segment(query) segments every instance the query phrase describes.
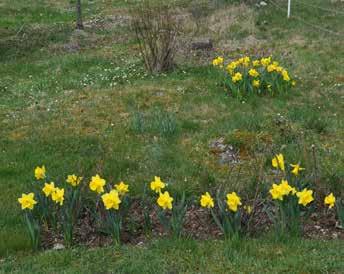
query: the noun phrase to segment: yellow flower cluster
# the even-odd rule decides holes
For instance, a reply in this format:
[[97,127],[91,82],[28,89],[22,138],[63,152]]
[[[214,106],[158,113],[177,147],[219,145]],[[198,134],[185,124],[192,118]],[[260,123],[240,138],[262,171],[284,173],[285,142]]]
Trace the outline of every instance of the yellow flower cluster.
[[[235,212],[237,212],[240,205],[242,205],[241,200],[241,198],[235,193],[237,192],[231,192],[233,193],[228,193],[226,196],[226,203],[228,207],[228,210]],[[214,201],[209,192],[204,193],[206,194],[201,195],[200,201],[200,205],[205,208],[214,208]],[[248,206],[244,206],[246,207],[245,209],[249,208],[250,214],[252,210],[252,208]]]
[[[273,157],[272,160],[272,166],[277,169],[280,169],[281,171],[285,171],[285,165],[284,158],[283,154],[278,154]],[[306,169],[304,168],[302,168],[299,163],[297,164],[291,164],[289,165],[293,168],[290,172],[296,176],[298,176],[300,172],[301,171]]]
[[[283,197],[290,195],[296,195],[298,198],[298,203],[306,206],[314,200],[313,195],[313,191],[306,188],[299,192],[297,191],[295,187],[290,186],[287,180],[282,179],[281,184],[273,184],[271,189],[269,191],[272,197],[272,199],[277,200],[283,201]],[[283,154],[276,154],[272,159],[272,166],[275,168],[285,172],[285,163]],[[305,169],[298,164],[291,164],[292,169],[290,172],[296,176],[298,176],[300,171]]]
[[46,197],[51,197],[52,201],[56,202],[54,203],[59,203],[62,207],[64,200],[64,190],[63,188],[55,187],[55,183],[53,182],[49,183],[45,183],[43,188],[42,189],[43,192]]
[[238,72],[233,75],[232,76],[232,81],[235,83],[242,80],[242,74],[239,72]]
[[[114,185],[112,189],[105,193],[106,181],[97,174],[91,178],[89,185],[89,189],[94,192],[101,194],[101,199],[106,210],[119,210],[121,203],[122,205],[126,195],[129,191],[129,185],[122,181]],[[269,191],[271,197],[279,203],[290,202],[296,206],[301,205],[305,207],[314,201],[313,190],[306,188],[299,190],[289,184],[287,180],[282,179],[278,185],[274,183]],[[54,182],[45,182],[44,186],[41,190],[45,196],[32,192],[27,194],[23,193],[18,201],[21,206],[22,210],[33,210],[36,204],[41,201],[41,198],[45,199],[50,197],[53,202],[62,206],[65,199],[65,189],[56,186]],[[156,204],[164,210],[172,210],[174,199],[168,191],[163,191],[167,185],[156,175],[150,185],[151,190],[158,194]],[[279,153],[274,156],[272,160],[272,166],[278,170],[283,171],[283,175],[290,173],[299,177],[300,171],[305,170],[298,164],[290,164],[291,168],[288,170],[283,154]],[[226,193],[226,198],[223,202],[223,207],[219,202],[218,207],[225,211],[237,213],[242,203],[241,199],[236,192]],[[209,192],[205,192],[199,199],[201,207],[212,210],[215,206],[215,202]],[[72,189],[80,185],[83,178],[73,174],[67,177],[66,181],[72,188]],[[41,167],[36,167],[34,171],[35,178],[38,180],[47,180],[45,165]],[[331,209],[336,205],[336,197],[331,193],[324,198],[324,204]],[[269,66],[271,61],[268,57],[258,61],[260,65]],[[250,215],[252,211],[252,207],[244,204],[243,209]],[[248,59],[243,59],[239,61],[245,65],[251,61]],[[250,75],[256,75],[255,71],[251,69]],[[37,201],[35,198],[35,194],[37,194]],[[66,189],[70,189],[67,185]],[[69,197],[65,201],[69,201]]]
[[280,200],[282,201],[284,196],[288,196],[289,194],[294,195],[295,195],[297,191],[296,190],[295,188],[290,186],[288,182],[286,180],[282,180],[280,184],[273,184],[271,189],[269,191],[272,197],[272,199]]
[[49,183],[45,183],[43,188],[42,189],[42,190],[46,197],[52,196],[51,197],[52,201],[53,201],[60,204],[62,207],[64,200],[64,189],[62,188],[55,187],[55,183],[53,182]]
[[287,69],[283,67],[276,61],[272,60],[272,56],[252,60],[249,56],[245,56],[230,62],[225,65],[224,57],[218,57],[213,60],[212,63],[214,67],[224,68],[228,78],[228,74],[233,85],[229,84],[229,87],[233,93],[235,89],[239,89],[240,92],[249,92],[255,90],[259,92],[268,91],[272,93],[276,92],[287,91],[291,86],[295,86],[296,82],[292,80]]
[[[49,183],[45,182],[43,188],[41,189],[43,193],[46,198],[50,197],[52,201],[61,206],[63,205],[65,197],[65,189],[57,187],[53,181]],[[22,210],[27,209],[32,210],[38,202],[34,198],[35,194],[33,192],[28,194],[22,194],[22,197],[17,200],[21,205]],[[44,165],[40,167],[38,165],[34,170],[34,177],[38,180],[46,180],[46,169]],[[75,174],[67,176],[66,182],[70,184],[71,186],[76,187],[79,185],[83,178],[77,176]]]
[[53,192],[52,191],[51,197],[54,202],[58,203],[62,206],[63,205],[64,197],[64,189],[62,188],[63,189],[56,187]]
[[224,62],[224,61],[223,57],[218,57],[214,59],[212,63],[214,65],[212,66],[217,66],[222,67]]
[[[119,206],[122,202],[121,197],[122,197],[127,193],[129,192],[129,185],[121,181],[120,183],[114,185],[115,189],[110,190],[110,192],[106,193],[101,196],[103,203],[106,209],[108,210],[112,209],[119,210]],[[105,184],[105,180],[100,178],[97,174],[93,179],[93,184],[97,185],[96,186],[92,185],[92,189],[90,184],[90,189],[99,193],[101,193],[105,191],[98,192],[97,189],[100,191],[100,188],[103,188]],[[100,182],[101,187],[97,187],[99,182]],[[102,185],[103,183],[104,181],[104,185]]]
[[156,176],[154,177],[154,181],[151,182],[150,185],[151,190],[159,194],[158,198],[157,199],[157,203],[161,208],[165,210],[167,209],[172,210],[173,205],[172,204],[174,199],[170,195],[168,191],[166,191],[162,193],[162,189],[164,189],[166,185],[161,179],[160,177]]

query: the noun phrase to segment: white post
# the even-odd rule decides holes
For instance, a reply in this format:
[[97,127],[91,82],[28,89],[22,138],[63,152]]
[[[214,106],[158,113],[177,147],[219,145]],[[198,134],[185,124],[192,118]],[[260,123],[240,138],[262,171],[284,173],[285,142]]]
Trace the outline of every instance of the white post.
[[288,0],[288,12],[287,17],[290,18],[291,4],[291,0]]

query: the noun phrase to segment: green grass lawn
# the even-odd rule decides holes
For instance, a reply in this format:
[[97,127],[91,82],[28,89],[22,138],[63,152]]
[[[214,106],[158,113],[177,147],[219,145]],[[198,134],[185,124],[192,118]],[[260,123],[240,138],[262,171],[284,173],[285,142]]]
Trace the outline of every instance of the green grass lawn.
[[[283,10],[271,4],[262,8],[241,4],[236,1],[214,1],[217,5],[204,5],[197,33],[193,32],[191,22],[183,36],[190,40],[192,35],[213,38],[216,49],[207,57],[182,52],[177,55],[178,66],[174,71],[163,75],[151,76],[145,72],[133,34],[127,25],[118,23],[113,17],[127,14],[128,1],[84,2],[86,35],[77,36],[74,31],[73,3],[66,1],[5,1],[0,4],[0,149],[0,258],[0,272],[66,272],[70,273],[101,272],[164,272],[168,273],[213,272],[343,272],[343,242],[307,240],[281,244],[273,243],[264,238],[246,241],[237,253],[228,256],[223,241],[198,242],[191,240],[176,243],[166,240],[153,241],[141,247],[126,246],[119,250],[108,247],[87,250],[83,247],[59,252],[47,251],[37,254],[31,254],[17,199],[33,179],[33,167],[44,164],[56,181],[63,180],[67,174],[76,173],[88,178],[98,172],[110,182],[125,181],[130,183],[132,194],[139,197],[143,185],[157,175],[161,176],[175,192],[185,191],[189,200],[195,199],[204,191],[222,185],[229,191],[237,191],[246,199],[252,198],[259,182],[263,192],[271,183],[268,171],[257,175],[258,166],[268,170],[273,152],[283,152],[290,161],[301,161],[311,176],[306,178],[319,189],[319,195],[332,191],[343,196],[344,182],[344,129],[343,125],[344,43],[343,37],[304,24],[299,18],[337,33],[343,33],[344,16],[295,3],[292,9],[293,18],[286,20],[286,2],[275,1]],[[240,101],[229,96],[214,80],[214,75],[209,64],[214,56],[225,54],[232,59],[244,54],[271,54],[288,68],[297,78],[297,86],[291,94],[274,97],[253,97]],[[232,169],[219,165],[217,157],[210,152],[208,143],[223,136],[240,150],[241,162]],[[343,2],[312,0],[312,3],[327,9],[344,11]],[[198,6],[179,1],[180,13],[200,14]],[[312,144],[316,151],[317,170],[313,170]],[[103,20],[105,26],[97,25],[95,19]],[[69,50],[76,42],[78,51]]]
[[92,249],[77,248],[64,251],[47,251],[37,254],[26,254],[26,256],[11,256],[2,261],[0,268],[1,273],[128,273],[252,273],[342,273],[344,267],[343,258],[343,244],[337,241],[310,241],[302,240],[292,241],[287,244],[277,243],[267,240],[255,239],[243,240],[239,247],[228,246],[221,241],[210,241],[200,242],[185,239],[177,241],[166,240],[152,241],[149,245],[137,246],[128,246],[118,249],[111,247]]

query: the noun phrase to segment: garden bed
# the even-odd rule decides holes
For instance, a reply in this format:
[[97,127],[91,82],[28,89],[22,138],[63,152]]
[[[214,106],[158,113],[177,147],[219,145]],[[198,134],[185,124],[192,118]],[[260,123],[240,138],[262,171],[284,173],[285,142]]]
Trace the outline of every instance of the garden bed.
[[[158,220],[156,207],[152,207],[150,216],[152,221],[152,229],[149,231],[145,231],[143,212],[139,199],[133,202],[128,214],[129,218],[124,221],[124,226],[121,237],[122,243],[128,245],[142,245],[154,238],[169,237]],[[200,240],[223,239],[223,234],[214,222],[208,210],[195,205],[191,205],[187,210],[183,227],[184,231],[183,233],[184,237]],[[326,240],[337,239],[344,240],[344,229],[340,228],[334,214],[326,212],[327,208],[323,207],[312,214],[307,222],[303,224],[303,233],[302,237],[308,239],[315,239]],[[91,247],[99,247],[112,245],[112,240],[110,236],[100,231],[101,224],[91,217],[90,210],[84,209],[75,229],[73,238],[75,244]],[[255,238],[267,233],[273,229],[271,222],[263,207],[263,201],[257,201],[255,208],[250,215],[246,214],[243,221],[249,222],[248,235]],[[63,234],[56,233],[46,227],[45,228],[42,234],[42,245],[44,249],[63,248]]]

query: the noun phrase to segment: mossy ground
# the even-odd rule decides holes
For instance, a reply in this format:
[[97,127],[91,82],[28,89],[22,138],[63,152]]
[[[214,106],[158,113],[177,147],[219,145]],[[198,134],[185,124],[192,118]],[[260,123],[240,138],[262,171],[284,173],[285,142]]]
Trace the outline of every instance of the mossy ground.
[[[140,195],[143,184],[157,174],[168,182],[173,191],[185,190],[189,198],[195,197],[210,187],[224,185],[226,189],[238,191],[243,197],[250,198],[258,179],[268,182],[269,174],[256,178],[257,162],[268,171],[272,153],[281,150],[290,161],[300,161],[312,174],[314,165],[311,150],[313,144],[316,149],[318,169],[312,183],[317,183],[320,192],[332,191],[339,194],[343,192],[343,159],[344,137],[343,122],[344,46],[342,37],[309,26],[296,19],[286,20],[285,12],[272,5],[261,8],[232,1],[215,1],[217,5],[205,5],[202,9],[179,0],[180,12],[191,16],[183,38],[191,40],[191,35],[213,37],[216,49],[208,55],[181,52],[177,59],[178,67],[172,72],[157,76],[147,76],[138,54],[138,47],[133,35],[121,16],[128,14],[128,1],[84,2],[86,35],[74,33],[74,3],[63,1],[4,1],[0,5],[0,117],[1,125],[0,148],[0,200],[0,255],[7,256],[1,270],[20,271],[21,267],[39,272],[38,264],[48,264],[52,271],[81,272],[90,256],[100,262],[106,257],[123,272],[135,272],[135,267],[149,269],[146,261],[153,260],[165,273],[167,267],[178,272],[190,272],[197,265],[191,260],[205,256],[214,261],[203,272],[213,272],[234,267],[231,262],[214,263],[222,257],[223,243],[198,243],[191,241],[165,249],[166,241],[143,248],[125,247],[123,258],[110,248],[84,251],[78,249],[59,253],[54,252],[25,256],[29,247],[16,198],[27,189],[25,184],[33,178],[33,168],[44,163],[55,181],[62,180],[68,173],[78,173],[88,178],[96,172],[101,173],[110,182],[124,180],[130,183],[133,195]],[[214,74],[208,64],[213,56],[224,54],[230,58],[245,54],[255,55],[270,54],[287,66],[298,79],[296,88],[292,93],[276,97],[253,97],[240,101],[229,96],[214,80]],[[258,259],[252,254],[237,265],[247,264],[247,272],[255,270],[255,265],[263,271],[270,269],[274,272],[296,269],[307,272],[340,271],[344,268],[337,256],[342,250],[342,243],[306,241],[297,249],[299,253],[287,252],[293,247],[287,243],[280,248],[287,259],[268,262],[266,258]],[[217,158],[209,151],[209,141],[221,137],[242,149],[242,161],[234,170],[241,170],[240,176],[219,164]],[[320,25],[340,34],[344,16],[303,6],[294,6],[291,14],[315,25]],[[180,252],[186,259],[179,267],[161,263],[159,252],[165,254],[162,258],[174,260],[178,257],[170,251]],[[317,5],[334,10],[344,9],[341,2],[316,1]],[[269,244],[262,242],[258,253],[274,257]],[[131,266],[125,266],[132,257],[135,253],[141,261]],[[49,265],[50,256],[67,266]],[[86,254],[72,262],[73,252]],[[213,255],[203,253],[204,248],[213,248]],[[324,244],[330,253],[320,251]],[[301,257],[309,263],[304,265]],[[286,4],[278,2],[284,9]],[[187,244],[192,245],[190,253]]]

